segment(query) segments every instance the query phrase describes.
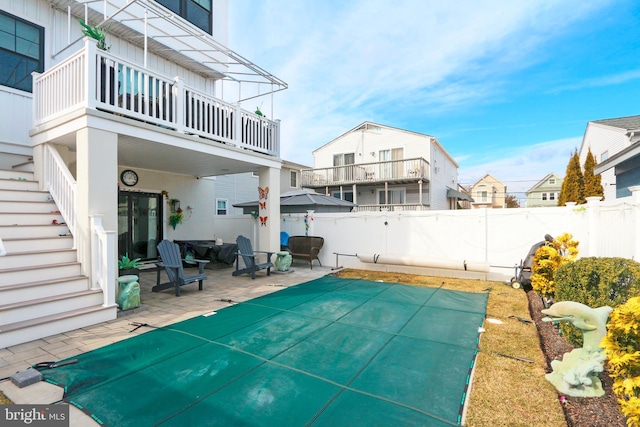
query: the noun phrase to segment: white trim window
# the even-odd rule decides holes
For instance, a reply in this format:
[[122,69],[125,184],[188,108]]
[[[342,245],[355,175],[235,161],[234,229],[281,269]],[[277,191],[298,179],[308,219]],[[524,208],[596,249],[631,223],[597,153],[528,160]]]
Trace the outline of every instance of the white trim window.
[[228,209],[228,199],[216,198],[216,215],[227,215],[229,214]]
[[406,196],[406,192],[405,188],[389,188],[387,194],[387,200],[385,200],[385,193],[384,189],[378,189],[378,204],[391,204],[396,205],[405,204]]
[[548,200],[547,199],[547,194],[548,193],[545,192],[541,193],[541,199],[544,201]]
[[44,28],[43,28],[0,10],[0,63],[4,64],[0,72],[0,85],[6,86],[32,93],[32,72],[44,72]]
[[297,181],[298,183],[298,176],[297,171],[292,170],[291,172],[290,170],[290,187],[293,188],[297,188],[298,186]]

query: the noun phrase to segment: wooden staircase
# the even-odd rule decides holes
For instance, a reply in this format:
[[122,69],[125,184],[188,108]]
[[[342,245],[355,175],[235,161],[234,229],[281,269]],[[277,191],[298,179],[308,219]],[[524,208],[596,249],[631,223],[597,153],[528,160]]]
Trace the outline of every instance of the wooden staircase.
[[72,237],[48,192],[39,191],[37,182],[33,181],[33,172],[17,170],[0,170],[0,236],[8,253],[0,259],[0,349],[67,331],[115,319],[117,315],[116,307],[103,307],[103,294],[101,290],[91,290],[88,277],[82,275]]

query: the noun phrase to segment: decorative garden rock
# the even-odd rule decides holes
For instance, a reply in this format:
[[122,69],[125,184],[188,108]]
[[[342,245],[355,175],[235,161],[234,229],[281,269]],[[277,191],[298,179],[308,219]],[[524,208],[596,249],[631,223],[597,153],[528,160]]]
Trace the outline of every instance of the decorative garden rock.
[[599,345],[602,339],[606,334],[606,323],[609,315],[612,311],[611,307],[605,306],[594,309],[577,302],[563,301],[554,304],[548,309],[541,310],[546,316],[542,320],[546,322],[567,321],[571,323],[583,332],[583,347],[571,351],[563,356],[563,361],[555,360],[551,362],[552,372],[545,376],[560,392],[570,396],[579,397],[599,397],[605,394],[600,380],[596,374],[603,371],[603,364],[606,357]]
[[127,275],[118,277],[118,293],[116,302],[122,311],[139,307],[140,303],[140,286],[138,282],[138,276],[134,275]]
[[275,267],[277,271],[288,271],[292,263],[292,258],[291,254],[287,251],[282,251],[277,253],[277,257],[275,263]]

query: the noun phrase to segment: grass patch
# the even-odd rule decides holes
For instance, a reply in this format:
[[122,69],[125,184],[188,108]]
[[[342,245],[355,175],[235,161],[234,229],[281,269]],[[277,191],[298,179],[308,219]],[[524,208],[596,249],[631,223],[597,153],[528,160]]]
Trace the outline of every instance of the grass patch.
[[[567,425],[555,388],[544,378],[546,362],[540,348],[536,325],[529,323],[524,323],[510,316],[530,319],[527,296],[522,290],[516,290],[499,282],[442,278],[389,272],[381,272],[347,269],[335,274],[340,277],[400,283],[418,286],[435,287],[460,291],[484,292],[491,287],[487,305],[487,318],[499,320],[501,324],[492,323],[485,320],[483,333],[480,340],[480,351],[476,364],[466,421],[467,427],[502,426],[523,426],[554,427]],[[499,354],[534,360],[530,363],[498,355]]]
[[0,405],[12,404],[13,402],[4,395],[3,392],[0,391]]

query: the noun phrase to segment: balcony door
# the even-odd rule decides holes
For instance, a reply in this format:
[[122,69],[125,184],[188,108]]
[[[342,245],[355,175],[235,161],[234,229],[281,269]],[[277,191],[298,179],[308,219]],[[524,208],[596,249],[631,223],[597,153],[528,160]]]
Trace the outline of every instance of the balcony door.
[[126,254],[131,258],[140,258],[144,260],[150,260],[157,259],[157,245],[163,237],[162,232],[162,195],[153,193],[119,191],[118,223],[118,251],[119,257]]
[[403,148],[395,148],[393,149],[379,150],[380,172],[381,179],[396,179],[402,177],[403,173],[402,170]]
[[337,154],[333,156],[334,176],[334,182],[353,181],[353,173],[354,169],[351,165],[355,164],[355,153],[343,153],[341,154]]

